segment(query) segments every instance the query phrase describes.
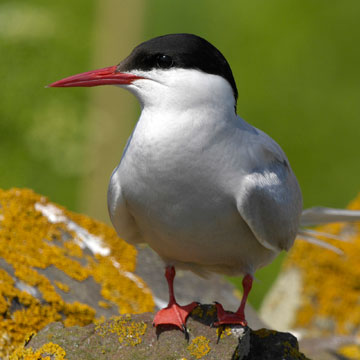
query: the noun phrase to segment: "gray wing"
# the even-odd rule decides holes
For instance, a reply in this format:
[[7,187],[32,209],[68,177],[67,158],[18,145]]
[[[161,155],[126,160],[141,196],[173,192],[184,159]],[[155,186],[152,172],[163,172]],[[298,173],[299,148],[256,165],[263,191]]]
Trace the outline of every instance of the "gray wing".
[[237,207],[240,214],[252,231],[257,239],[264,247],[277,252],[283,250],[287,250],[292,246],[297,234],[302,208],[302,197],[300,187],[294,174],[284,153],[278,144],[264,133],[259,130],[257,134],[247,145],[250,158],[249,163],[257,164],[242,177],[241,185],[237,197]]

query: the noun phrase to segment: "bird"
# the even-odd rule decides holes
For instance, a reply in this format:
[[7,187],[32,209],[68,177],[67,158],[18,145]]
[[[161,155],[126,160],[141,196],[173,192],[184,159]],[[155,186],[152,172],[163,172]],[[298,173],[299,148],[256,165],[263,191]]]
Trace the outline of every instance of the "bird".
[[[111,175],[107,198],[110,218],[117,234],[131,244],[147,243],[163,259],[169,291],[169,304],[155,315],[154,326],[173,325],[186,333],[186,320],[192,310],[198,306],[197,301],[181,306],[176,301],[173,284],[177,269],[186,269],[203,276],[213,272],[232,276],[242,275],[243,295],[237,312],[225,311],[221,304],[216,303],[217,319],[213,326],[237,325],[247,326],[244,311],[256,270],[270,264],[280,252],[291,248],[302,224],[303,203],[301,189],[284,151],[270,136],[248,123],[237,114],[238,89],[230,66],[220,50],[203,38],[187,32],[159,36],[146,41],[135,47],[129,56],[116,65],[71,76],[52,83],[48,87],[88,87],[104,85],[116,85],[129,91],[137,97],[141,107],[141,114],[128,140],[119,163]],[[339,214],[326,208],[307,209],[304,220],[305,225],[315,219],[325,223],[337,220]],[[342,210],[341,220],[358,219],[360,214]]]

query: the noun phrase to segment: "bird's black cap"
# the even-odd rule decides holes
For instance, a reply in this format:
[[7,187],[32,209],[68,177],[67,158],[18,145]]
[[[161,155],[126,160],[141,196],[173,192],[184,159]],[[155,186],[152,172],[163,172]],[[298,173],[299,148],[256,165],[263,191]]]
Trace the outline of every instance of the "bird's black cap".
[[182,33],[178,34],[171,34],[157,37],[142,43],[136,47],[129,56],[118,65],[117,71],[122,72],[136,70],[150,70],[156,68],[169,68],[174,67],[188,69],[197,69],[207,73],[221,76],[229,82],[233,90],[235,101],[237,101],[238,93],[235,81],[230,67],[227,61],[220,51],[210,43],[201,37],[191,34]]

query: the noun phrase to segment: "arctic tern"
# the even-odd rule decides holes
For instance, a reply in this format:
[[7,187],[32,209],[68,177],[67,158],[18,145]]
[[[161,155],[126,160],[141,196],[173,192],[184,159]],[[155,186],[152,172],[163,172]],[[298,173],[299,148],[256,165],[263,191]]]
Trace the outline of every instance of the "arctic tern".
[[[137,46],[128,57],[117,65],[72,76],[53,83],[49,87],[86,87],[104,85],[116,85],[131,91],[141,103],[141,115],[127,143],[119,164],[112,174],[108,192],[108,207],[111,220],[118,234],[131,244],[146,243],[164,259],[169,290],[169,305],[155,315],[154,325],[172,324],[185,331],[186,319],[197,303],[181,306],[176,302],[173,287],[176,267],[190,270],[201,275],[212,271],[229,275],[243,274],[243,297],[238,310],[234,313],[225,310],[216,302],[218,320],[214,325],[235,324],[246,325],[244,309],[256,270],[270,263],[280,252],[291,248],[298,233],[302,217],[302,194],[297,180],[284,152],[273,139],[238,116],[236,110],[238,92],[230,66],[220,51],[203,38],[190,34],[171,34],[154,38]],[[360,212],[322,208],[313,208],[306,211],[303,223],[342,221],[358,219]]]

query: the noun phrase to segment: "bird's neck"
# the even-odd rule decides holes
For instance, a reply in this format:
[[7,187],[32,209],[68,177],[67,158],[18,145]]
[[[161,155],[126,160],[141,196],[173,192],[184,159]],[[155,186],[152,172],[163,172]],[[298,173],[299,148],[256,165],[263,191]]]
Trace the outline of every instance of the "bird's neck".
[[[128,88],[139,100],[143,109],[150,112],[181,114],[188,112],[223,114],[223,117],[229,117],[229,113],[235,114],[235,107],[236,103],[231,85],[223,77],[216,75],[208,74],[198,70],[184,69],[175,69],[174,71],[162,72],[160,80],[137,80],[134,85]],[[150,74],[155,78],[155,74]]]

